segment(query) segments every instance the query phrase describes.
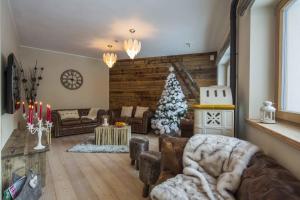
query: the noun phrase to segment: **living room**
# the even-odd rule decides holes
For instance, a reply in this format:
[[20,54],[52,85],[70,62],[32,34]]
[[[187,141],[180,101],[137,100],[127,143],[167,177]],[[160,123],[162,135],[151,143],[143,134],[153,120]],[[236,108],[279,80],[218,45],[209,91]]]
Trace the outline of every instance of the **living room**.
[[164,200],[171,199],[300,199],[300,175],[299,164],[300,138],[297,78],[300,44],[299,38],[300,0],[238,0],[138,1],[75,1],[1,0],[1,178],[1,196],[5,199],[154,199]]

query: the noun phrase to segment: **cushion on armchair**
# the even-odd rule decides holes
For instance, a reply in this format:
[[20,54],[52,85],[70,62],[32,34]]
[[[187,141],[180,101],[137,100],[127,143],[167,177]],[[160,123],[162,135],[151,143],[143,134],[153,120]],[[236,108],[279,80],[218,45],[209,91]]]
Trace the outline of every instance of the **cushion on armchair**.
[[181,173],[182,173],[183,167],[182,162],[182,158],[184,150],[184,148],[188,140],[187,138],[169,137],[164,137],[162,141],[161,147],[162,159],[161,163],[164,170],[169,170],[175,175]]
[[149,110],[149,107],[143,107],[137,106],[136,109],[134,117],[137,118],[142,118],[144,113],[145,112]]
[[122,106],[121,115],[121,117],[132,117],[133,106]]

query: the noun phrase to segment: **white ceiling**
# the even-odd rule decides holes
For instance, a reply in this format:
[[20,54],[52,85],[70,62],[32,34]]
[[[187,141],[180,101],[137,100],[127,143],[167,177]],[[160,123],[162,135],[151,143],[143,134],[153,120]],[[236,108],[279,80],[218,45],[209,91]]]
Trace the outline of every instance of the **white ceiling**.
[[[12,11],[22,45],[32,47],[63,52],[96,58],[100,57],[103,51],[108,49],[106,45],[111,44],[118,53],[119,58],[128,58],[122,49],[123,40],[131,36],[128,29],[132,28],[136,29],[134,37],[142,41],[142,49],[138,57],[146,57],[216,51],[221,46],[229,25],[229,14],[230,0],[10,0]],[[185,43],[191,43],[190,49]],[[116,44],[114,40],[120,41]]]

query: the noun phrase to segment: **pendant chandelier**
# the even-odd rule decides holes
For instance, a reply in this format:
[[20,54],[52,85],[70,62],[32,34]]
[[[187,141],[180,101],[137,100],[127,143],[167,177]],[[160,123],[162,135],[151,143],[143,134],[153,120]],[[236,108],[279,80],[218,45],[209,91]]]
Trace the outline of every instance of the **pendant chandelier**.
[[[103,56],[103,60],[106,65],[110,68],[112,68],[115,63],[117,60],[117,54],[116,54],[112,52],[106,52],[108,53],[104,53]],[[112,46],[113,45],[108,45],[108,49],[109,47],[111,50]]]
[[[124,41],[124,48],[128,55],[131,59],[135,59],[133,58],[140,52],[141,48],[141,42],[135,39],[129,39]],[[135,33],[135,29],[129,29],[129,31],[132,35],[133,34]]]

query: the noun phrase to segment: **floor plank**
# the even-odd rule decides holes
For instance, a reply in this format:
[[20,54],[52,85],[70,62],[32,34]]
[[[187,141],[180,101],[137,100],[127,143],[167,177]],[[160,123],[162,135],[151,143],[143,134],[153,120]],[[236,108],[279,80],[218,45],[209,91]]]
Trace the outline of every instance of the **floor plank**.
[[47,187],[44,188],[43,195],[41,199],[42,200],[55,200],[57,199],[56,195],[53,181],[52,172],[49,164],[49,160],[47,158],[46,163],[47,161],[46,168],[46,183]]
[[61,159],[60,154],[65,152],[59,152],[58,147],[59,149],[59,145],[55,146],[57,147],[51,148],[51,149],[47,154],[47,158],[49,162],[49,166],[51,170],[51,175],[53,180],[55,191],[55,192],[57,199],[68,199],[73,200],[77,199],[75,192],[72,186],[71,181],[68,176],[66,171],[70,169],[65,168],[63,164]]
[[[43,192],[42,200],[65,200],[88,199],[93,200],[97,199],[110,200],[139,200],[143,199],[142,194],[143,183],[138,179],[138,172],[134,167],[130,165],[129,153],[76,153],[66,152],[66,150],[72,146],[81,142],[92,134],[83,134],[85,135],[80,135],[58,138],[54,138],[49,152],[47,152],[46,179],[46,185]],[[158,138],[153,135],[147,135],[150,142],[150,150],[158,150]]]
[[[76,162],[70,154],[73,154],[64,151],[68,148],[67,145],[69,146],[69,144],[74,145],[74,143],[71,143],[69,139],[62,138],[62,140],[59,140],[60,145],[58,146],[57,150],[62,153],[59,154],[61,158],[63,164],[65,168],[69,168],[66,171],[76,195],[78,199],[85,199],[94,200],[98,199],[97,195],[91,187],[89,183],[79,167]],[[73,167],[68,167],[68,166],[72,166]]]

